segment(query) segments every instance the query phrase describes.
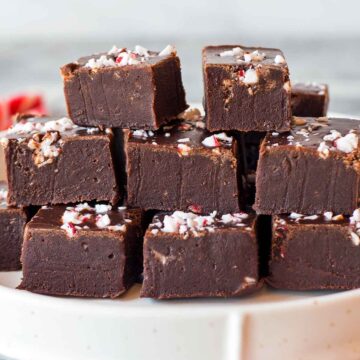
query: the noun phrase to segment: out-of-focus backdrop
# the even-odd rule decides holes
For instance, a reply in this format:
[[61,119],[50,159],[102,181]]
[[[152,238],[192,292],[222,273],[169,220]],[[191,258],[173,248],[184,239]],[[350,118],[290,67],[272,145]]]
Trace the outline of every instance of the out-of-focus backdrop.
[[59,67],[65,63],[87,54],[110,49],[112,45],[133,47],[136,43],[157,51],[169,43],[175,44],[182,62],[184,83],[189,101],[202,101],[201,49],[204,45],[226,43],[278,47],[283,50],[289,63],[292,80],[327,82],[330,86],[331,102],[330,110],[360,116],[360,24],[359,20],[360,2],[356,0],[303,0],[299,1],[281,0],[234,1],[228,0],[182,0],[178,1],[164,0],[63,0],[59,1],[39,0],[13,0],[2,3],[0,18],[0,98],[21,91],[34,91],[43,93],[52,114],[59,114],[65,111]]

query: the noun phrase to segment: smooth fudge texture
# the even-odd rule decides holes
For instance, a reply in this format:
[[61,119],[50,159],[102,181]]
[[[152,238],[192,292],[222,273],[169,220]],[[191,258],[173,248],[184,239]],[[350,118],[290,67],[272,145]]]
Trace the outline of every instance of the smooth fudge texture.
[[351,214],[357,208],[359,196],[359,154],[358,139],[360,122],[356,120],[329,118],[295,118],[292,131],[283,133],[268,133],[261,145],[259,162],[256,177],[256,196],[254,208],[259,214],[277,214],[294,212],[304,214],[320,214],[326,211],[332,211],[336,213]]
[[0,182],[0,260],[0,271],[9,271],[21,269],[20,257],[24,230],[28,218],[28,214],[26,210],[22,208],[10,207],[6,204],[7,192],[7,186],[5,182]]
[[22,255],[23,273],[23,279],[19,288],[43,294],[66,296],[93,297],[117,297],[128,289],[134,282],[141,272],[142,252],[142,211],[138,209],[131,209],[113,208],[108,205],[95,204],[95,208],[84,203],[72,207],[58,206],[43,208],[37,214],[28,224],[25,231]]
[[319,117],[326,116],[328,108],[329,100],[329,94],[328,85],[324,84],[310,83],[296,83],[292,85],[291,94],[291,103],[292,113],[294,116],[307,117]]
[[56,204],[95,200],[116,203],[119,198],[119,194],[113,162],[113,135],[111,131],[104,131],[97,128],[82,128],[74,125],[69,118],[53,119],[42,117],[23,117],[19,118],[14,126],[8,130],[0,134],[1,143],[5,148],[5,155],[8,185],[8,203],[12,206],[19,206]]
[[172,213],[156,215],[145,234],[144,243],[144,280],[140,296],[160,299],[206,297],[236,297],[255,290],[259,287],[259,279],[258,248],[255,231],[255,216],[243,213],[233,214],[227,214],[220,217],[214,213],[204,216],[176,211]]
[[275,288],[297,290],[343,289],[351,289],[360,287],[360,271],[359,267],[360,249],[359,227],[360,223],[360,211],[356,210],[353,216],[349,217],[334,214],[329,212],[319,215],[305,216],[300,214],[276,215],[273,220],[273,236],[271,254],[267,282]]
[[221,46],[208,46],[203,49],[203,65],[204,87],[205,96],[204,100],[207,128],[211,131],[227,130],[250,131],[285,131],[290,129],[291,112],[289,70],[283,54],[279,49],[247,47],[235,45],[223,45]]
[[236,157],[237,141],[223,133],[214,135],[204,129],[204,123],[201,119],[197,121],[180,121],[170,126],[166,126],[156,132],[136,131],[131,131],[126,146],[128,179],[127,184],[128,196],[127,201],[130,206],[137,206],[145,209],[168,210],[190,210],[198,212],[209,212],[215,209],[221,213],[235,212],[239,211],[239,200],[243,195],[240,171]]
[[184,89],[182,84],[180,62],[175,49],[169,46],[160,52],[148,51],[138,45],[135,50],[119,49],[115,47],[108,52],[81,58],[77,61],[66,65],[61,68],[61,72],[64,82],[64,90],[69,116],[76,124],[83,126],[100,126],[126,128],[156,129],[176,116],[187,108]]

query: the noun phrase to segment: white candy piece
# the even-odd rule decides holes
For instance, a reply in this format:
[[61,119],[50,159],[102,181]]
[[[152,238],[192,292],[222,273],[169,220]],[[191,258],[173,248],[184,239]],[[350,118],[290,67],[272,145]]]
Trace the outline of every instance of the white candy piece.
[[323,139],[323,140],[328,141],[334,141],[339,138],[341,137],[341,133],[336,130],[332,129],[334,130],[330,130],[330,134],[324,136]]
[[317,215],[313,215],[309,216],[306,216],[302,219],[307,220],[314,220],[318,219],[319,216]]
[[243,77],[242,81],[246,84],[254,84],[258,82],[258,76],[256,70],[252,69],[249,69],[245,71],[244,79]]
[[340,151],[344,152],[345,153],[350,153],[358,148],[358,136],[354,133],[350,133],[342,137],[338,138],[335,142],[336,144],[336,148]]
[[207,147],[217,147],[221,146],[221,145],[217,139],[214,135],[212,135],[210,136],[205,138],[202,142],[203,145]]
[[331,221],[333,216],[333,212],[325,212],[324,215],[325,220],[327,221]]
[[96,222],[96,226],[99,228],[104,228],[108,226],[111,222],[109,217],[106,213],[105,215],[97,215]]
[[351,217],[350,218],[350,222],[353,223],[360,222],[360,209],[358,208],[359,209],[355,209]]
[[234,49],[224,51],[219,54],[221,58],[222,57],[237,56],[240,56],[243,52],[243,50],[239,47],[232,48]]
[[293,212],[288,216],[292,219],[301,219],[299,218],[303,217],[303,215],[298,213]]
[[95,212],[98,214],[102,214],[106,213],[112,209],[112,206],[111,205],[103,204],[96,204],[95,207]]
[[329,153],[329,149],[328,144],[327,146],[324,140],[323,142],[321,142],[317,150],[321,155],[321,157],[326,158],[328,157]]
[[176,49],[175,47],[171,45],[167,45],[161,52],[159,52],[158,56],[167,56],[172,54],[176,55],[177,51],[176,53]]
[[274,60],[275,64],[281,64],[285,63],[285,60],[283,56],[278,54],[278,55],[275,56]]
[[136,53],[141,56],[148,57],[149,57],[149,53],[147,49],[139,45],[136,45],[135,48],[135,53]]
[[351,239],[353,243],[355,246],[359,246],[360,244],[360,237],[355,233],[351,231],[350,233],[351,237]]

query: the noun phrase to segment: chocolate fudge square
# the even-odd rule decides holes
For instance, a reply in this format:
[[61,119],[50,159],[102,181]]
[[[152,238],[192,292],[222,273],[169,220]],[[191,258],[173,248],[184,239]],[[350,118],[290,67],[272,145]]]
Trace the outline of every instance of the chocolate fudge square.
[[206,119],[207,128],[211,131],[227,130],[250,131],[286,131],[290,129],[291,111],[290,95],[291,90],[288,67],[282,52],[277,49],[249,47],[234,45],[224,45],[222,46],[208,46],[203,49],[203,67]]
[[7,186],[5,182],[0,182],[0,230],[1,228],[0,237],[0,271],[9,271],[21,269],[20,257],[24,230],[28,218],[28,214],[26,210],[22,208],[10,207],[6,204],[7,192]]
[[44,117],[23,117],[19,118],[16,124],[8,130],[0,134],[1,143],[5,148],[5,155],[8,184],[8,203],[13,206],[43,205],[95,200],[116,203],[119,197],[119,193],[114,168],[112,152],[113,144],[113,136],[111,131],[103,131],[96,128],[82,128],[74,125],[69,118],[52,119]]
[[156,132],[140,130],[130,132],[126,147],[128,180],[127,185],[128,195],[127,199],[128,205],[140,207],[146,209],[167,210],[190,210],[198,212],[208,212],[216,209],[222,213],[235,212],[239,211],[239,196],[242,197],[241,180],[236,155],[237,142],[224,133],[212,134],[205,130],[203,120],[197,121],[180,121],[170,126],[166,126]]
[[23,273],[23,279],[19,288],[43,294],[66,296],[93,297],[117,297],[128,289],[134,282],[142,271],[142,211],[138,209],[113,208],[109,205],[103,204],[97,204],[91,207],[87,202],[68,207],[64,206],[44,207],[38,213],[28,224],[25,231],[22,255]]
[[176,116],[187,108],[184,89],[182,83],[180,61],[173,46],[168,46],[160,52],[149,51],[141,46],[136,46],[134,50],[114,47],[108,52],[81,58],[77,61],[66,65],[61,68],[61,72],[64,82],[64,90],[69,116],[76,124],[83,126],[100,126],[126,128],[156,129]]
[[253,291],[259,287],[258,256],[258,248],[255,231],[255,216],[243,213],[229,214],[217,216],[215,211],[209,215],[199,215],[189,212],[174,211],[176,212],[156,215],[146,232],[144,240],[144,280],[140,296],[161,299],[204,297],[236,297]]
[[256,177],[256,189],[255,210],[261,214],[277,214],[294,212],[311,215],[331,211],[335,213],[350,214],[357,208],[359,196],[359,154],[358,139],[360,122],[356,120],[329,118],[298,118],[294,117],[295,124],[290,132],[280,133],[274,132],[268,133],[261,145],[259,162]]
[[275,288],[297,290],[344,289],[360,288],[360,271],[359,267],[360,255],[360,231],[360,211],[356,210],[353,216],[336,215],[330,212],[318,215],[305,216],[295,213],[288,215],[273,216],[273,237],[269,269],[270,273],[267,279],[268,283]]
[[329,92],[327,84],[307,83],[296,83],[292,85],[291,94],[291,103],[292,113],[294,116],[305,117],[321,117],[326,116],[328,108],[329,100]]

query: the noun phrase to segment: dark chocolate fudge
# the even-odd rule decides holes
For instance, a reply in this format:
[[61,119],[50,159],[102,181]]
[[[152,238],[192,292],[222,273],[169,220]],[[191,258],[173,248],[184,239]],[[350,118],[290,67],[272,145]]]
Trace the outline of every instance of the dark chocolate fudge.
[[112,155],[113,137],[111,129],[104,131],[95,128],[81,128],[73,124],[69,118],[53,119],[42,117],[24,117],[19,118],[17,123],[10,129],[0,134],[1,143],[5,148],[5,156],[7,171],[8,187],[8,203],[15,206],[42,205],[96,200],[116,203],[119,197]]
[[0,271],[9,271],[21,269],[20,259],[23,236],[24,229],[28,218],[28,214],[26,210],[22,208],[10,207],[8,206],[6,201],[7,195],[7,187],[4,182],[0,182],[0,230],[1,228],[0,237]]
[[360,270],[359,266],[360,256],[360,211],[358,208],[351,217],[336,215],[330,212],[318,215],[305,216],[295,213],[288,215],[274,216],[273,223],[273,237],[270,263],[269,267],[270,273],[266,281],[272,286],[281,289],[304,290],[333,289],[351,289],[360,287]]
[[93,297],[117,297],[128,289],[134,282],[141,272],[142,253],[142,211],[138,209],[113,208],[109,205],[99,204],[92,206],[86,203],[68,207],[64,206],[43,207],[38,213],[28,224],[25,231],[23,249],[21,258],[23,266],[23,279],[19,288],[38,293],[66,296]]
[[227,214],[220,217],[214,212],[207,216],[199,215],[189,212],[176,211],[172,213],[156,215],[145,234],[144,243],[144,280],[140,296],[161,299],[201,297],[235,297],[253,291],[259,287],[258,258],[258,248],[255,231],[255,216],[243,213]]
[[293,85],[291,91],[291,101],[292,113],[294,116],[307,117],[321,117],[326,116],[329,102],[329,93],[327,84],[307,83],[297,83]]
[[282,52],[277,49],[248,47],[233,45],[225,45],[221,46],[208,46],[203,49],[203,67],[206,119],[207,128],[211,131],[227,130],[250,131],[284,131],[289,130],[291,117],[291,105],[290,100],[291,90],[288,67]]
[[154,129],[174,118],[187,108],[184,89],[182,84],[180,64],[175,48],[169,45],[160,52],[149,51],[141,46],[136,46],[134,50],[114,47],[107,53],[103,53],[81,58],[77,61],[66,65],[61,68],[61,72],[64,82],[64,90],[69,116],[76,124],[83,126],[104,126],[108,127]]
[[170,126],[165,126],[156,132],[140,130],[130,132],[126,147],[128,180],[127,184],[128,196],[127,201],[130,206],[137,206],[145,209],[170,210],[189,210],[197,212],[209,212],[215,209],[222,213],[235,212],[239,211],[239,193],[242,197],[241,183],[241,179],[235,154],[237,142],[224,133],[212,134],[204,129],[205,125],[200,116],[198,121],[180,121]]
[[256,178],[256,191],[255,210],[261,214],[277,214],[295,212],[303,214],[320,214],[326,211],[332,211],[336,213],[351,214],[358,205],[360,172],[358,139],[360,122],[356,120],[328,118],[300,118],[294,117],[295,124],[290,132],[280,133],[268,133],[261,145],[260,156]]

